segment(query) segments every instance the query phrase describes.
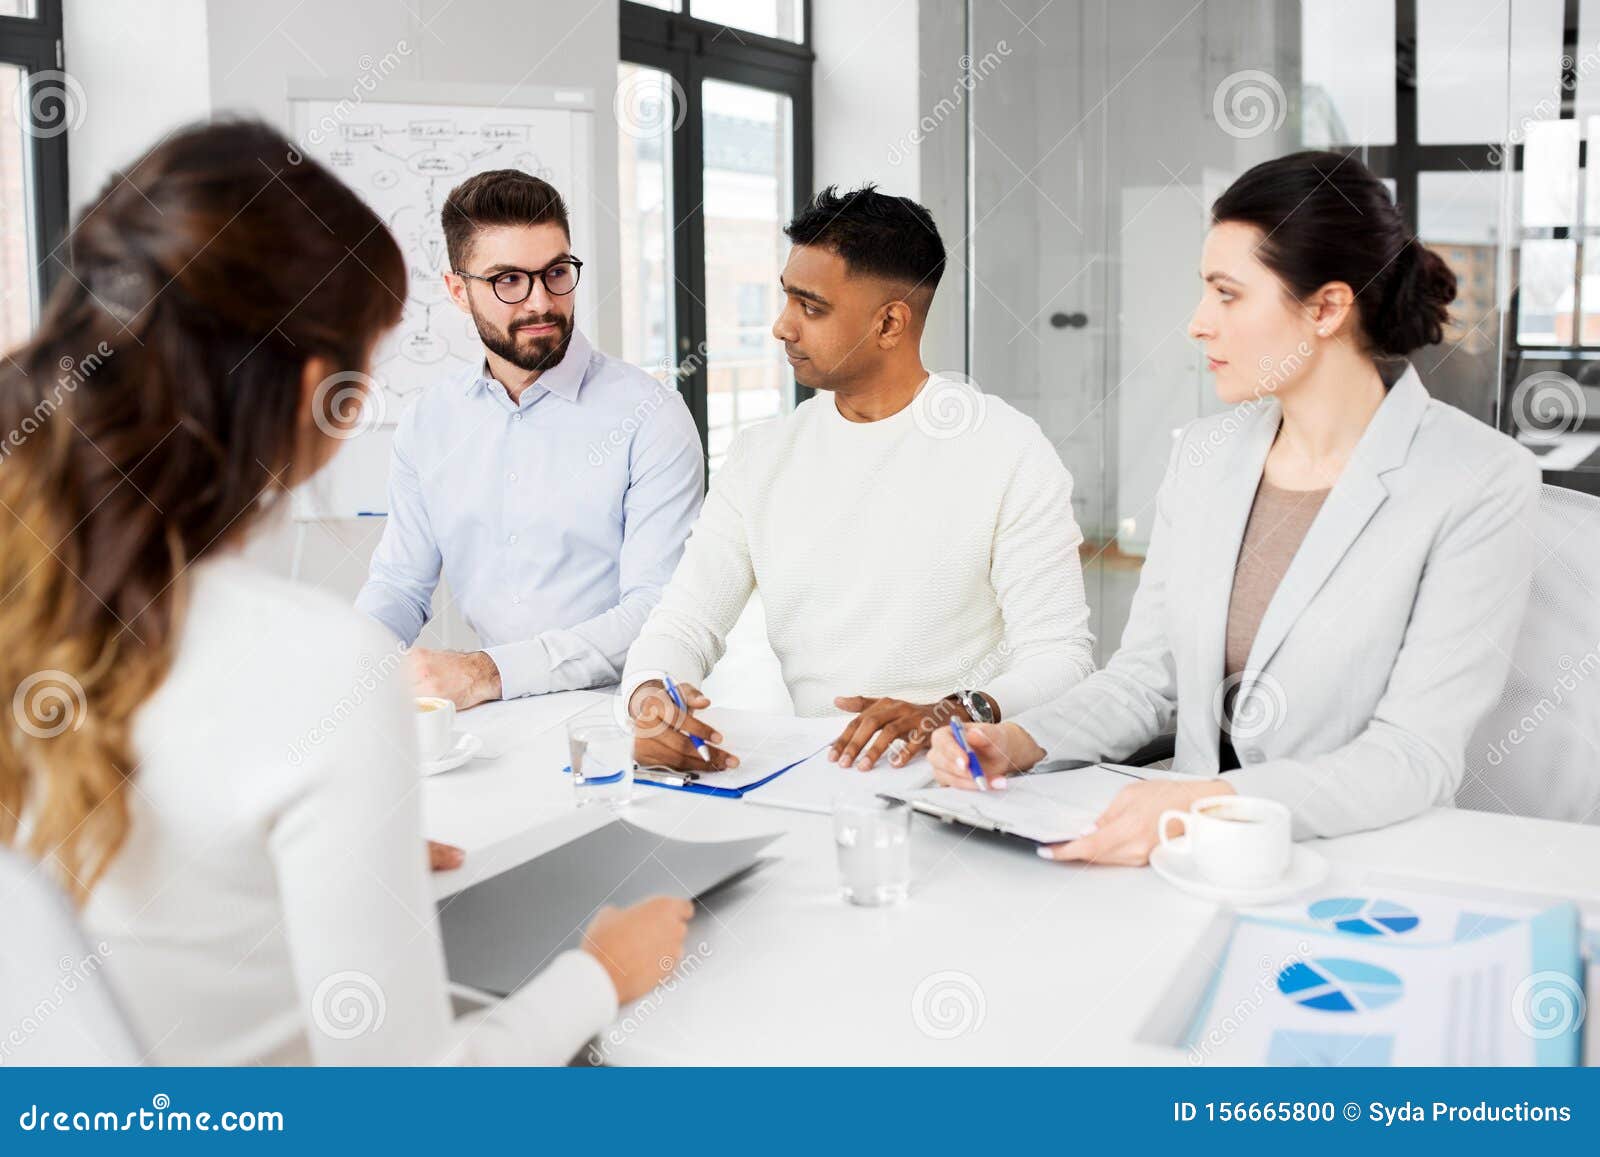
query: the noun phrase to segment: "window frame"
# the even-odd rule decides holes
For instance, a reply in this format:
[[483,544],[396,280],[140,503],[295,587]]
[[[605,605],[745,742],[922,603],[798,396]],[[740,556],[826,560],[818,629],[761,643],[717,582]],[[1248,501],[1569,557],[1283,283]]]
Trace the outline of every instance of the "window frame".
[[[68,128],[48,136],[29,131],[24,134],[30,146],[26,188],[31,199],[30,211],[33,228],[30,255],[37,286],[37,298],[32,304],[35,318],[64,268],[56,252],[66,237],[68,222],[68,138],[72,129]],[[0,16],[0,63],[21,67],[28,75],[65,70],[61,0],[35,0],[33,17]]]
[[[816,57],[811,47],[811,3],[805,2],[800,43],[769,37],[693,17],[691,0],[685,0],[685,12],[671,12],[626,0],[620,2],[621,62],[658,70],[673,78],[685,106],[674,110],[673,122],[681,126],[671,134],[672,170],[673,251],[675,354],[678,387],[694,418],[704,451],[708,451],[708,361],[693,354],[707,347],[704,190],[704,152],[701,83],[709,79],[762,89],[789,97],[794,151],[791,161],[793,212],[798,212],[811,197],[813,169],[813,65]],[[797,403],[812,392],[796,385]]]

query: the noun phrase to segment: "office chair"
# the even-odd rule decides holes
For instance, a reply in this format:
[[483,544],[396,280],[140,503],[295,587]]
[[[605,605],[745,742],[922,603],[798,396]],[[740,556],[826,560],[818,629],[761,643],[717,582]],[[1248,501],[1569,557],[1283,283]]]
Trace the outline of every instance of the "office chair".
[[1467,747],[1465,774],[1455,802],[1464,808],[1600,825],[1600,498],[1547,484],[1543,488],[1533,536],[1545,555],[1534,573],[1529,604],[1513,648],[1511,670],[1499,703],[1478,727]]
[[110,950],[87,943],[66,900],[34,864],[0,848],[0,972],[0,1066],[139,1065],[142,1055],[102,972]]

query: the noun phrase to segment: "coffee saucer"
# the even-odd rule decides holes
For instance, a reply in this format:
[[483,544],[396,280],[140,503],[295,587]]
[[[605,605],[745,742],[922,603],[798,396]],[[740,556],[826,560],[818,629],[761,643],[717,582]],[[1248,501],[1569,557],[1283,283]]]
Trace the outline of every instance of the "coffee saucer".
[[458,732],[455,737],[456,741],[452,750],[438,759],[421,763],[421,775],[430,776],[459,768],[483,749],[483,740],[474,734],[465,732]]
[[1320,883],[1328,874],[1329,864],[1324,857],[1301,844],[1293,845],[1290,867],[1280,879],[1262,887],[1246,889],[1217,885],[1201,877],[1188,850],[1190,838],[1185,834],[1151,850],[1150,864],[1157,874],[1179,889],[1205,899],[1241,906],[1248,906],[1272,903],[1285,899]]

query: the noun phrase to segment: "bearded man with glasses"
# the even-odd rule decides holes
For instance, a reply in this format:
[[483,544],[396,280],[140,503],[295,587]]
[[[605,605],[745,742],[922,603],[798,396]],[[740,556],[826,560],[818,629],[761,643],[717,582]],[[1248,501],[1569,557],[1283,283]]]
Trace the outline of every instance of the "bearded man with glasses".
[[420,693],[450,698],[460,709],[488,700],[616,683],[633,641],[674,569],[701,506],[704,462],[694,420],[671,379],[666,382],[595,349],[575,324],[575,293],[584,264],[572,251],[566,206],[549,183],[514,169],[477,174],[450,192],[440,215],[451,269],[442,275],[452,302],[471,318],[484,348],[483,361],[467,374],[429,388],[401,419],[395,432],[386,526],[356,605],[411,645],[432,614],[433,595],[441,574],[484,649],[459,653],[412,647],[410,654]]

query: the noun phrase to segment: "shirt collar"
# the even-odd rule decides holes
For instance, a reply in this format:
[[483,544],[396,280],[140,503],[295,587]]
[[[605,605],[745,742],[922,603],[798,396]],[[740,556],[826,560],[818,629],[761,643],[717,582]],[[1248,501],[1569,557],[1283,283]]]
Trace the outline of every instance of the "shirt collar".
[[[569,402],[576,402],[591,360],[593,348],[581,331],[574,325],[565,355],[559,364],[543,372],[524,395],[525,399],[539,391],[551,393]],[[465,393],[470,396],[475,390],[486,389],[503,390],[489,373],[486,363],[480,363],[468,382]]]

